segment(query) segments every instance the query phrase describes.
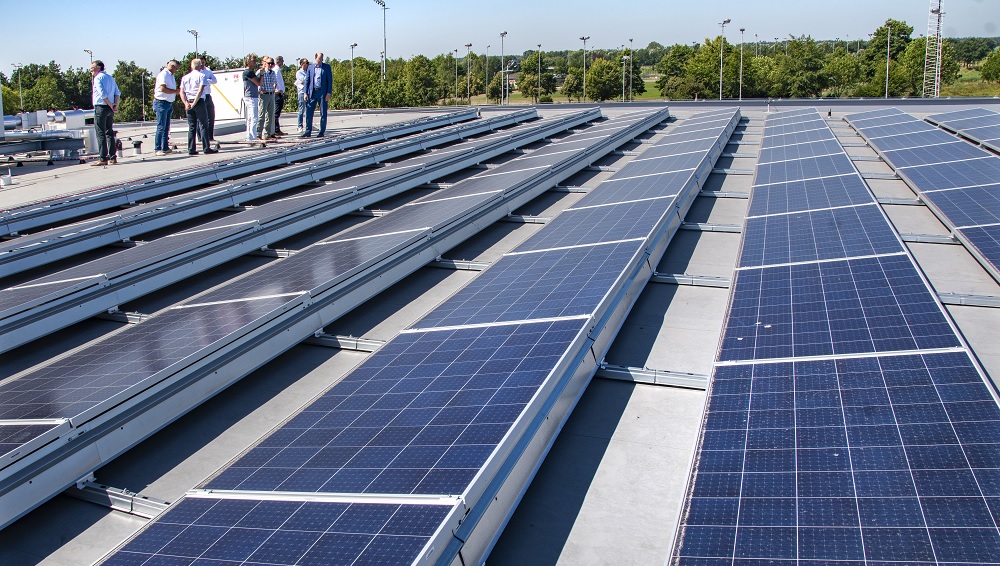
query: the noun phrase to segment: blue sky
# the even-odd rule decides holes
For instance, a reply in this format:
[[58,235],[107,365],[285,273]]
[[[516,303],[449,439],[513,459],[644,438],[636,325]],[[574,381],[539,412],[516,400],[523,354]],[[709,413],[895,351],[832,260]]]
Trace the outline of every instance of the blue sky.
[[[725,32],[730,41],[739,42],[739,28],[744,27],[746,42],[804,33],[818,39],[865,37],[889,17],[905,20],[915,28],[914,37],[925,32],[930,0],[740,0],[649,0],[634,2],[539,0],[386,0],[388,52],[391,57],[431,56],[458,48],[464,56],[466,43],[473,43],[472,52],[500,54],[500,31],[508,31],[504,44],[505,53],[521,53],[541,43],[543,50],[579,49],[579,36],[590,35],[588,47],[616,48],[633,38],[637,49],[654,40],[663,44],[688,43],[719,34],[718,21],[732,19]],[[100,16],[94,4],[58,0],[46,3],[35,19],[29,9],[13,8],[14,0],[0,0],[5,22],[0,40],[3,72],[9,76],[12,63],[45,63],[53,59],[64,67],[89,65],[88,48],[112,67],[118,59],[133,60],[150,70],[158,70],[166,59],[194,50],[194,38],[186,30],[199,30],[199,48],[217,56],[239,55],[251,51],[284,56],[287,61],[320,50],[333,58],[348,59],[352,42],[357,43],[356,55],[377,60],[382,46],[382,12],[373,0],[335,0],[331,2],[221,1],[201,2],[197,17],[186,17],[186,4],[109,0],[103,2]],[[1000,35],[1000,0],[944,0],[946,37]],[[42,22],[28,28],[20,22]]]

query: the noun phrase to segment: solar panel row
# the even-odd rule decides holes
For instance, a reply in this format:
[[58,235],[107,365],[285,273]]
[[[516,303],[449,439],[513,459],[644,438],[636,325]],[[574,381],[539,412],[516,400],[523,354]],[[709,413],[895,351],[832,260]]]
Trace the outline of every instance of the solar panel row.
[[[741,258],[715,371],[674,551],[674,564],[706,566],[741,564],[993,564],[1000,558],[1000,440],[1000,410],[996,398],[856,172],[831,184],[829,179],[801,182],[775,192],[772,184],[753,187]],[[800,122],[804,114],[770,116],[764,131],[763,155],[772,140],[787,141],[784,135],[769,136],[771,120]],[[813,124],[822,131],[824,121],[813,111]],[[787,264],[767,266],[769,256]],[[892,121],[894,114],[877,114]]]
[[[475,507],[474,491],[482,489],[524,435],[534,434],[530,427],[547,399],[559,393],[558,384],[572,374],[589,347],[596,313],[643,259],[656,227],[673,208],[673,195],[697,189],[693,176],[676,177],[675,183],[658,187],[663,198],[618,205],[629,196],[628,185],[614,179],[631,175],[629,164],[573,207],[579,212],[597,210],[612,227],[597,232],[573,229],[598,224],[593,216],[577,214],[574,222],[551,223],[373,355],[340,382],[204,484],[209,493],[260,491],[339,494],[417,496],[461,495],[466,506]],[[714,127],[719,152],[735,121],[736,113],[728,113],[727,125]],[[711,115],[685,123],[686,131],[719,116]],[[427,531],[442,528],[440,519],[427,519]],[[153,536],[148,529],[130,544],[139,544]],[[641,155],[655,157],[656,144]],[[707,149],[703,153],[704,167],[710,168]],[[657,214],[638,214],[653,207]],[[127,544],[113,560],[131,548]],[[574,216],[571,209],[558,217]],[[641,161],[634,167],[649,170]]]
[[924,118],[929,122],[940,126],[961,136],[978,143],[995,151],[1000,151],[1000,113],[982,108],[965,110],[931,115]]
[[[895,170],[967,247],[995,278],[1000,278],[1000,251],[996,244],[1000,231],[996,226],[1000,219],[1000,183],[1000,158],[994,154],[959,140],[942,130],[896,109],[848,115],[846,119]],[[954,130],[970,122],[990,123],[1000,116],[987,110],[969,110],[928,118],[944,125],[961,123]]]
[[95,190],[65,198],[36,202],[0,212],[0,234],[6,235],[52,224],[99,211],[148,200],[214,181],[220,181],[275,166],[310,159],[366,144],[373,143],[443,125],[476,119],[479,111],[470,108],[346,134],[292,148],[266,152],[248,157],[240,157],[186,170],[181,173],[148,178]]

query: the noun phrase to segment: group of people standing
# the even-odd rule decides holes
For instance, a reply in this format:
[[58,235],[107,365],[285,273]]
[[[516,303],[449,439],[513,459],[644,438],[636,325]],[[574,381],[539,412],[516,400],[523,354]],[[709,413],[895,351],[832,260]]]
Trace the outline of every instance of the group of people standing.
[[[174,75],[182,65],[176,60],[170,60],[157,75],[154,85],[153,108],[156,115],[156,131],[154,139],[154,155],[172,154],[169,144],[169,133],[174,101],[180,95],[188,122],[188,155],[198,155],[198,139],[203,153],[210,154],[219,152],[210,146],[214,140],[215,107],[211,95],[212,86],[218,82],[216,77],[200,57],[190,60],[190,72],[185,74],[178,85]],[[283,57],[261,56],[259,69],[257,55],[250,54],[245,59],[243,108],[246,119],[246,141],[268,140],[285,133],[281,131],[279,117],[285,103],[286,86],[281,72]],[[323,53],[316,53],[313,64],[305,58],[300,59],[295,82],[298,106],[298,131],[303,138],[311,137],[316,108],[321,109],[317,137],[325,136],[329,100],[332,94],[332,69],[325,61]],[[116,153],[117,145],[113,128],[113,119],[122,95],[112,76],[105,72],[103,61],[95,60],[91,66],[93,81],[92,99],[95,111],[95,127],[100,159],[91,165],[100,166],[117,163]]]
[[[246,120],[247,141],[268,140],[277,135],[283,135],[278,118],[284,105],[286,88],[280,69],[284,62],[281,56],[273,59],[266,55],[261,58],[261,67],[257,68],[257,55],[249,54],[245,61],[246,68],[243,73],[244,94],[243,103]],[[300,59],[295,82],[298,106],[298,130],[303,138],[311,137],[313,120],[316,107],[320,106],[320,122],[317,138],[325,135],[329,99],[332,93],[332,69],[324,60],[323,53],[315,53],[315,64],[310,64],[306,58]]]

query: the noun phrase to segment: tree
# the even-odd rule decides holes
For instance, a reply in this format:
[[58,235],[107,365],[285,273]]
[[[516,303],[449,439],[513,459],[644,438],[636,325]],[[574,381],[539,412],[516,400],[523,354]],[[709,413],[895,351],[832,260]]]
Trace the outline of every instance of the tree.
[[587,96],[590,100],[601,101],[618,98],[621,92],[622,78],[620,66],[606,59],[596,59],[587,71]]
[[954,40],[949,40],[947,43],[954,45],[956,58],[960,62],[967,68],[980,61],[989,55],[991,48],[990,44],[986,38],[973,37]]
[[62,89],[66,96],[69,108],[92,108],[92,87],[93,77],[88,68],[76,68],[70,67],[62,74],[60,83]]
[[24,97],[25,109],[29,111],[51,109],[55,110],[68,108],[68,103],[65,95],[61,90],[57,78],[53,76],[44,76],[35,81],[31,88],[24,91]]
[[430,60],[422,55],[417,55],[404,64],[402,75],[402,92],[404,104],[408,106],[429,106],[437,103],[439,90],[435,80],[433,66]]
[[662,96],[673,98],[687,97],[685,96],[677,96],[679,87],[685,82],[679,78],[684,77],[687,63],[694,54],[694,49],[684,44],[676,44],[670,48],[656,64],[654,69],[661,75],[656,84]]
[[488,100],[494,100],[499,102],[502,94],[503,73],[499,72],[494,73],[493,77],[487,88],[486,94]]
[[885,24],[875,30],[865,49],[859,54],[862,63],[865,79],[870,81],[879,72],[883,80],[885,75],[887,38],[891,27],[891,35],[889,48],[890,60],[897,60],[905,51],[911,39],[913,28],[902,21],[888,19]]
[[561,91],[563,95],[567,96],[567,100],[572,101],[574,97],[578,100],[582,100],[583,90],[583,86],[580,71],[579,69],[570,69],[564,80]]
[[[547,67],[547,62],[545,57],[536,52],[533,52],[522,60],[522,72],[518,81],[519,89],[524,96],[532,98],[537,103],[540,96],[555,93],[556,82],[554,76]],[[541,59],[541,92],[538,92],[539,78],[537,73],[539,66],[539,59]]]
[[803,36],[789,39],[787,46],[787,56],[783,53],[777,55],[778,71],[771,89],[773,96],[801,98],[819,96],[828,83],[828,78],[823,72],[825,57],[822,47],[810,37]]
[[850,96],[854,87],[862,80],[861,64],[856,56],[849,54],[843,49],[838,49],[834,54],[826,60],[822,73],[826,77],[833,90],[832,94],[839,97]]
[[19,98],[17,90],[4,85],[0,85],[0,89],[2,89],[3,106],[2,111],[4,115],[11,115],[19,113]]
[[1000,48],[995,48],[987,57],[981,67],[981,72],[982,80],[990,82],[1000,82]]
[[[906,95],[915,96],[922,96],[923,88],[926,47],[926,38],[916,38],[911,41],[899,61],[900,68],[905,77],[907,85],[906,91],[894,94],[898,96]],[[941,70],[941,84],[950,84],[957,80],[959,69],[959,63],[955,60],[954,49],[950,42],[945,42],[942,47]],[[884,71],[882,75],[884,81]],[[890,73],[890,83],[892,75]]]
[[147,69],[139,67],[134,61],[126,62],[120,59],[117,66],[112,74],[121,93],[121,101],[114,120],[121,122],[151,119],[154,115],[152,108],[152,96],[155,74],[151,75]]

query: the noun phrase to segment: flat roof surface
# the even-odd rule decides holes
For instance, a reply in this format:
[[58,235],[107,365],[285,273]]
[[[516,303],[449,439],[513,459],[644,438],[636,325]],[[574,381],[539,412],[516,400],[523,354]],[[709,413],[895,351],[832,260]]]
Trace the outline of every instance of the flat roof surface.
[[[662,563],[668,561],[705,402],[705,391],[602,379],[593,379],[500,537],[488,562],[534,564]],[[299,344],[95,472],[97,482],[167,501],[176,500],[366,358],[365,353]],[[726,287],[651,282],[645,287],[605,358],[612,365],[705,375],[711,374],[729,297]],[[144,525],[147,521],[60,494],[0,532],[0,564],[78,564],[94,562]],[[328,334],[387,340],[474,278],[477,272],[424,267],[325,328]],[[27,166],[14,170],[16,185],[0,192],[0,208],[172,171],[258,149],[226,146],[219,156],[125,157],[120,165],[103,169],[85,165]],[[742,226],[748,200],[739,193],[749,193],[768,102],[753,102],[740,107],[744,118],[684,221],[711,226]],[[679,230],[655,270],[661,274],[730,279],[739,249],[739,232]],[[1000,286],[960,244],[906,243],[936,292],[1000,297]],[[4,377],[33,366],[118,328],[121,323],[91,318],[4,355]],[[994,382],[1000,377],[1000,308],[946,305],[947,310]],[[254,268],[280,259],[246,256],[122,306],[123,311],[152,312]],[[847,104],[816,103],[863,175],[885,176],[893,172],[860,138],[841,118],[845,114],[894,105],[894,101]],[[538,230],[542,225],[499,222],[444,254],[447,259],[491,262]],[[949,232],[924,205],[882,204],[899,233],[946,236]],[[407,112],[331,113],[330,128],[345,131],[421,117],[443,109],[415,109]],[[573,205],[583,194],[549,191],[526,205],[517,213],[550,217]],[[364,219],[349,216],[276,244],[275,248],[298,249]],[[916,196],[901,179],[868,179],[869,185],[879,199],[911,200]],[[917,117],[978,106],[940,101],[934,104],[899,107]],[[667,103],[676,122],[719,104]],[[593,188],[611,173],[585,170],[563,184]],[[427,193],[428,189],[417,189],[371,208],[391,209]],[[620,115],[635,107],[613,103],[602,107],[605,116]],[[609,155],[594,165],[619,165],[634,158],[630,155]],[[576,105],[545,105],[538,110],[544,115],[580,108]],[[286,131],[294,131],[294,114],[281,117]],[[490,107],[484,115],[510,110]],[[636,142],[620,149],[642,149]],[[61,268],[85,257],[58,263]]]

